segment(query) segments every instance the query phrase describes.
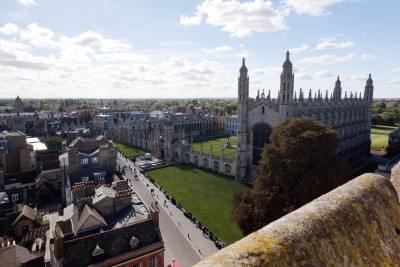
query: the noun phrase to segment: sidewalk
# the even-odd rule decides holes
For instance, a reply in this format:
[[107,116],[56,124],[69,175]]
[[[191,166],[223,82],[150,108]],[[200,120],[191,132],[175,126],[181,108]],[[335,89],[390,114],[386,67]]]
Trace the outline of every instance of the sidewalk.
[[190,240],[193,247],[197,252],[202,259],[206,258],[219,250],[216,246],[214,242],[207,237],[203,235],[203,231],[199,228],[195,226],[197,225],[184,215],[183,211],[178,208],[174,205],[166,198],[164,193],[147,179],[142,173],[141,175],[139,168],[133,165],[133,163],[128,160],[128,162],[124,159],[120,158],[121,166],[122,164],[131,166],[132,172],[127,169],[125,176],[128,178],[133,180],[134,172],[133,170],[136,169],[136,173],[139,177],[139,180],[146,186],[149,191],[154,190],[154,200],[158,202],[158,206],[161,212],[163,211],[167,213],[175,222],[179,227],[183,235]]

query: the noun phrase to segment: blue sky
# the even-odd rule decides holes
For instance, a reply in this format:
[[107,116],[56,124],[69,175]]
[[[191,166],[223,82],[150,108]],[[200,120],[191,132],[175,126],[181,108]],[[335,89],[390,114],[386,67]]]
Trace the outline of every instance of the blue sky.
[[258,89],[271,90],[271,97],[277,97],[279,78],[286,51],[290,50],[295,76],[295,90],[332,91],[338,74],[342,82],[343,91],[363,93],[366,79],[371,72],[375,88],[374,96],[378,98],[400,98],[399,21],[400,0],[287,0],[275,1],[257,0],[253,1],[213,0],[198,1],[184,0],[63,0],[1,0],[0,17],[0,92],[2,98],[13,98],[19,95],[22,99],[33,98],[208,98],[237,97],[237,79],[243,56],[249,69],[250,83],[250,96],[255,97]]

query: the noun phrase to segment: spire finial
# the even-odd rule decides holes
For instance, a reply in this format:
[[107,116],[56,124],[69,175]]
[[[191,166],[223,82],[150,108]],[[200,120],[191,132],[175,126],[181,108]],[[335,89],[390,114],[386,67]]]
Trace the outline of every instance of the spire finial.
[[287,49],[286,58],[288,60],[289,60],[289,56],[290,54],[288,50]]
[[242,62],[242,66],[245,66],[245,57],[243,57]]

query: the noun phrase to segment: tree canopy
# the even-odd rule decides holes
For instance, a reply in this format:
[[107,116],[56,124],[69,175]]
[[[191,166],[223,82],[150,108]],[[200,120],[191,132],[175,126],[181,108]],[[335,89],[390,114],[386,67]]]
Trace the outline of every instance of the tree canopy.
[[49,137],[45,139],[45,143],[48,148],[56,148],[60,150],[61,150],[62,140],[63,139],[57,136],[52,136],[54,137]]
[[348,165],[337,153],[339,141],[335,132],[328,127],[307,118],[298,118],[287,120],[274,128],[270,136],[270,143],[266,145],[263,151],[253,188],[243,192],[236,193],[233,198],[233,210],[232,214],[235,221],[244,234],[248,234],[279,218],[348,181],[351,173]]

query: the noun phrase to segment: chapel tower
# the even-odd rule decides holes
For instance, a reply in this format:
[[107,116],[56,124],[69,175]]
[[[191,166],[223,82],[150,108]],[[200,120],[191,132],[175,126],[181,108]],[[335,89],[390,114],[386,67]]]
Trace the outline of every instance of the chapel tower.
[[279,120],[282,122],[287,119],[292,117],[293,115],[292,107],[294,90],[294,79],[293,66],[291,62],[289,56],[290,54],[288,50],[286,54],[286,59],[282,67],[282,71],[280,79],[279,101],[280,107],[280,116]]
[[239,71],[240,73],[238,79],[238,109],[237,134],[238,138],[237,157],[238,175],[237,175],[239,179],[245,179],[247,174],[247,114],[249,90],[249,83],[248,70],[245,64],[245,58],[243,58],[241,67]]
[[341,95],[342,91],[341,82],[339,78],[339,75],[336,80],[334,89],[333,94],[333,100],[336,101],[340,101],[341,99]]

